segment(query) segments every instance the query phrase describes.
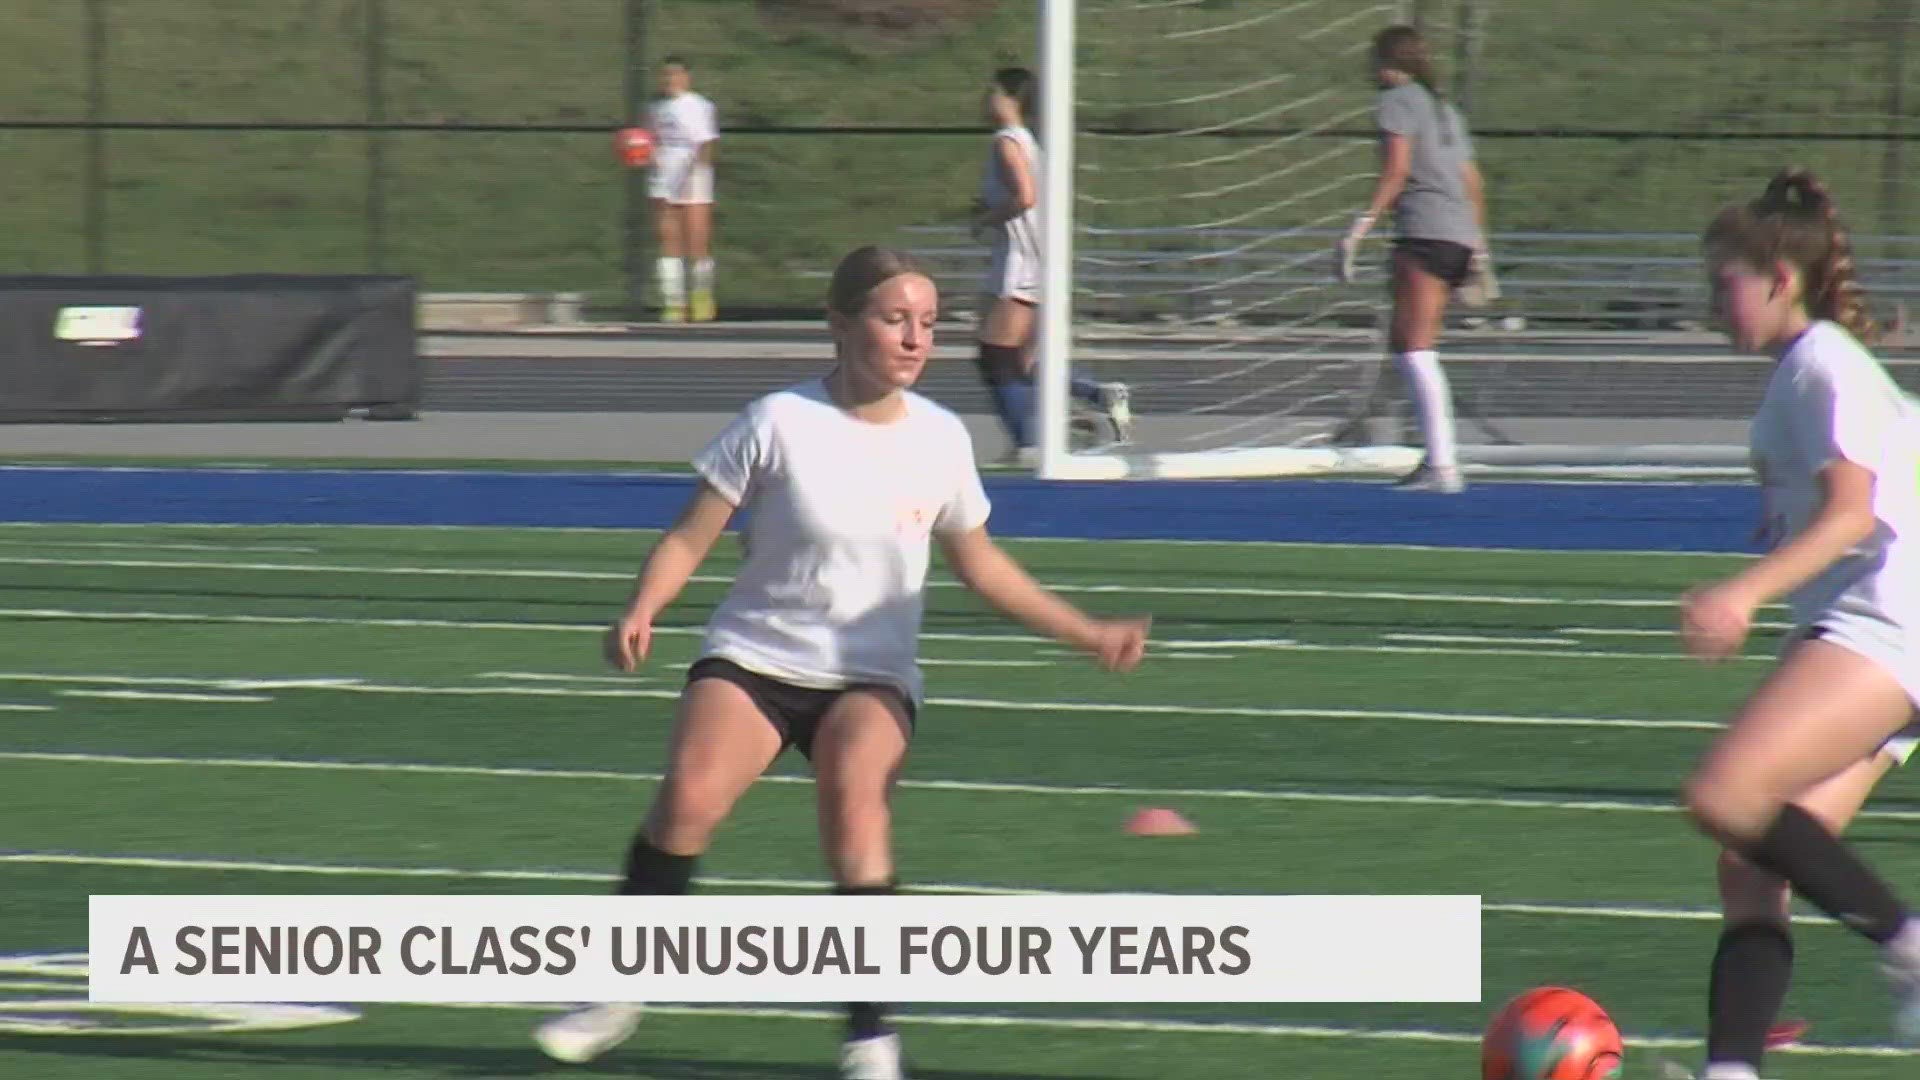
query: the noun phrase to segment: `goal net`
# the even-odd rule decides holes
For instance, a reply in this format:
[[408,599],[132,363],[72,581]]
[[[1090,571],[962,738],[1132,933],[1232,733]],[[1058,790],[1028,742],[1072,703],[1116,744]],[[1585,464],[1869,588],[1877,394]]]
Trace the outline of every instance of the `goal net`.
[[[1039,472],[1047,478],[1210,477],[1404,473],[1422,457],[1403,378],[1385,349],[1391,220],[1382,221],[1362,246],[1358,281],[1334,283],[1332,246],[1370,197],[1378,168],[1369,48],[1377,31],[1422,10],[1443,83],[1482,134],[1474,148],[1490,175],[1495,254],[1507,298],[1481,310],[1453,305],[1440,348],[1452,385],[1463,462],[1471,469],[1742,473],[1746,422],[1766,377],[1764,360],[1734,357],[1707,324],[1697,236],[1711,207],[1757,193],[1774,169],[1801,162],[1826,175],[1850,214],[1863,276],[1884,320],[1920,295],[1920,228],[1910,227],[1902,154],[1920,88],[1920,16],[1873,0],[1835,0],[1849,17],[1789,34],[1762,0],[1645,0],[1629,44],[1605,0],[1450,0],[1046,0],[1041,4],[1044,280],[1039,361]],[[1129,443],[1108,445],[1071,388],[1073,376],[1127,384],[1135,422]],[[1555,60],[1612,44],[1636,66],[1600,74]],[[1901,381],[1920,389],[1920,360],[1909,339],[1880,351]],[[1788,91],[1766,59],[1789,52],[1811,58]],[[1561,137],[1556,133],[1625,129],[1630,139]]]
[[[1050,157],[1043,196],[1046,268],[1040,354],[1041,472],[1048,477],[1227,476],[1412,468],[1419,452],[1404,446],[1351,445],[1347,423],[1394,373],[1382,370],[1385,299],[1380,240],[1368,241],[1357,282],[1337,285],[1332,276],[1333,243],[1371,194],[1377,151],[1371,135],[1375,91],[1367,75],[1372,34],[1403,15],[1399,4],[1338,0],[1052,0],[1044,5],[1042,140]],[[1137,417],[1128,443],[1114,445],[1106,428],[1077,426],[1071,376],[1126,383]]]

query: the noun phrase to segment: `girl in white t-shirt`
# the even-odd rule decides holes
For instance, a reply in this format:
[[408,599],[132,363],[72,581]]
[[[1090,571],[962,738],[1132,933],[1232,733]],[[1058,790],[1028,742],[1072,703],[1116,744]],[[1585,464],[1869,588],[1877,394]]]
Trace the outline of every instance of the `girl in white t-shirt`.
[[[661,293],[663,322],[712,321],[717,313],[713,291],[715,268],[711,246],[713,205],[715,197],[715,155],[720,135],[714,103],[693,89],[687,61],[676,55],[664,59],[661,70],[662,97],[649,108],[649,124],[654,143],[649,186],[660,250],[655,272]],[[689,294],[685,270],[691,263],[693,288]]]
[[1681,627],[1688,650],[1705,659],[1721,659],[1739,650],[1761,605],[1785,598],[1794,626],[1775,670],[1750,696],[1686,784],[1685,804],[1698,826],[1726,847],[1718,869],[1725,920],[1710,979],[1707,1080],[1754,1080],[1790,978],[1789,900],[1796,893],[1878,945],[1899,1001],[1897,1025],[1909,1039],[1920,1033],[1920,922],[1839,837],[1884,774],[1912,754],[1914,705],[1920,700],[1920,416],[1862,342],[1873,337],[1846,234],[1824,186],[1808,172],[1790,169],[1777,175],[1758,199],[1723,211],[1704,234],[1715,313],[1741,351],[1777,359],[1751,434],[1753,466],[1761,485],[1767,554],[1728,579],[1686,594]]
[[[982,290],[976,363],[991,400],[1010,437],[1010,462],[1030,465],[1037,455],[1035,353],[1042,288],[1044,154],[1032,130],[1040,107],[1040,88],[1036,76],[1027,68],[1007,67],[996,70],[983,97],[983,114],[994,130],[973,209],[972,232],[989,250],[989,263]],[[1069,372],[1069,391],[1078,406],[1071,429],[1090,445],[1116,446],[1131,441],[1132,413],[1129,388],[1121,382],[1099,382],[1078,371]]]
[[[630,672],[650,651],[652,623],[680,592],[739,508],[749,510],[744,562],[709,622],[704,645],[682,695],[665,778],[627,854],[622,895],[684,894],[709,839],[747,788],[790,745],[809,757],[815,771],[824,851],[841,894],[887,894],[895,889],[888,802],[925,695],[916,657],[931,542],[937,540],[954,575],[993,606],[1037,632],[1085,650],[1109,670],[1128,671],[1143,659],[1148,619],[1093,620],[1038,584],[988,536],[988,508],[968,432],[956,415],[910,390],[931,356],[938,297],[933,281],[902,253],[870,246],[849,254],[836,269],[828,296],[837,363],[827,376],[757,399],[694,459],[700,489],[649,555],[626,611],[605,639],[609,661]],[[558,1019],[537,1030],[542,1047],[562,1060],[585,1061],[627,1037],[638,1018],[637,1005],[599,1005]],[[841,1072],[853,1080],[899,1080],[900,1045],[877,1004],[851,1003]]]

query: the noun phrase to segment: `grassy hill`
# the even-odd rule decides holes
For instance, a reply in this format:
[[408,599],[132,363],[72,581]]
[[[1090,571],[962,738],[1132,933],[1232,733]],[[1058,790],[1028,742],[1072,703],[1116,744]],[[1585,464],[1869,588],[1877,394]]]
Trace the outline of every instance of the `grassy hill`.
[[[603,299],[620,294],[622,177],[606,137],[623,108],[622,4],[617,0],[386,0],[384,118],[413,123],[588,125],[582,134],[406,132],[385,138],[389,269],[415,273],[432,289],[584,289]],[[1817,18],[1784,17],[1776,0],[1636,0],[1630,20],[1609,0],[1480,0],[1491,9],[1472,104],[1476,129],[1641,128],[1738,132],[1888,129],[1890,50],[1881,0],[1833,0]],[[864,0],[655,0],[648,51],[687,53],[730,129],[810,125],[974,125],[983,77],[999,62],[1032,62],[1036,5],[1015,0],[900,0],[946,18],[917,28],[851,30],[821,12],[890,9]],[[110,269],[134,272],[366,269],[367,135],[336,132],[137,131],[111,134],[106,199]],[[1199,0],[1178,6],[1083,0],[1081,88],[1088,116],[1111,124],[1191,130],[1228,123],[1328,125],[1366,112],[1358,48],[1386,14],[1341,0]],[[820,282],[803,276],[860,241],[895,239],[902,226],[957,223],[974,190],[983,146],[979,136],[734,133],[723,142],[719,244],[726,304],[814,304]],[[161,122],[352,123],[368,119],[362,0],[108,0],[105,101],[110,119]],[[1779,162],[1802,159],[1828,172],[1864,229],[1898,222],[1912,184],[1883,185],[1884,145],[1838,142],[1482,139],[1499,229],[1693,230],[1717,202],[1748,192]],[[1367,150],[1328,138],[1274,143],[1197,134],[1186,138],[1082,140],[1082,160],[1104,170],[1088,183],[1087,215],[1103,224],[1281,223],[1341,212],[1362,196]],[[84,136],[70,130],[0,130],[0,187],[15,272],[83,270]],[[74,121],[87,116],[85,8],[68,0],[16,0],[0,21],[0,114],[11,120]],[[1907,108],[1920,104],[1920,60],[1905,67]],[[1451,70],[1453,38],[1443,16],[1436,37]]]

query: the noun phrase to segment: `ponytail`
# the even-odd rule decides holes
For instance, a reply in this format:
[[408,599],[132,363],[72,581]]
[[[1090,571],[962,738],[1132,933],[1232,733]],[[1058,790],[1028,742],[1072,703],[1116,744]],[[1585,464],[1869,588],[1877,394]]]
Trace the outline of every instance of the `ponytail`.
[[1810,316],[1840,324],[1861,341],[1870,343],[1878,338],[1878,328],[1868,309],[1866,291],[1859,281],[1850,235],[1840,218],[1833,197],[1824,182],[1808,169],[1793,166],[1777,173],[1760,196],[1749,203],[1725,209],[1706,230],[1705,243],[1754,267],[1767,267],[1782,259],[1797,267],[1803,278],[1803,301]]

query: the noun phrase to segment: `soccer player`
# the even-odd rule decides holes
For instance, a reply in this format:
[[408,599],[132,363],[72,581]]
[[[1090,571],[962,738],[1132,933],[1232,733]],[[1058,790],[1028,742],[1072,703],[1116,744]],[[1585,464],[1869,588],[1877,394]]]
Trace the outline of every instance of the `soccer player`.
[[680,56],[668,56],[661,71],[662,99],[652,105],[649,124],[654,143],[650,191],[660,248],[656,274],[663,301],[663,321],[684,322],[689,316],[684,272],[686,259],[693,260],[692,321],[710,321],[715,317],[714,266],[710,248],[714,194],[714,159],[719,134],[716,109],[711,101],[693,90],[688,64]]
[[[837,364],[823,377],[756,399],[693,460],[701,486],[643,566],[627,609],[606,637],[607,658],[619,670],[630,670],[650,652],[652,624],[688,581],[737,509],[748,510],[746,557],[728,593],[709,619],[703,650],[686,677],[664,780],[626,855],[622,895],[679,895],[688,891],[698,857],[745,789],[789,746],[808,757],[815,773],[822,846],[840,894],[891,894],[896,886],[890,834],[890,795],[925,698],[916,657],[931,539],[937,539],[955,576],[994,607],[1035,631],[1084,650],[1110,671],[1129,671],[1144,658],[1148,619],[1093,620],[1034,581],[986,532],[989,511],[966,428],[954,414],[910,390],[930,357],[938,303],[934,283],[903,253],[867,246],[844,257],[831,280],[828,303]],[[550,1056],[585,1061],[628,1037],[639,1017],[637,1005],[590,1007],[541,1025],[535,1036]],[[850,1080],[900,1080],[900,1046],[879,1004],[850,1004],[841,1073]]]
[[1805,170],[1777,174],[1759,198],[1720,212],[1703,236],[1716,316],[1740,351],[1777,359],[1751,431],[1752,462],[1763,494],[1762,529],[1770,552],[1732,577],[1685,594],[1681,628],[1687,649],[1701,658],[1724,658],[1741,648],[1757,608],[1784,596],[1794,624],[1776,667],[1741,707],[1685,785],[1685,805],[1698,827],[1725,846],[1719,869],[1725,919],[1709,982],[1709,1080],[1755,1080],[1771,1023],[1784,998],[1793,960],[1787,917],[1789,889],[1876,944],[1898,999],[1897,1027],[1906,1038],[1920,1037],[1920,925],[1884,882],[1838,837],[1884,774],[1913,753],[1920,730],[1911,727],[1920,687],[1920,414],[1863,343],[1873,336],[1846,233],[1824,186]]
[[[1036,312],[1041,290],[1041,208],[1043,155],[1029,124],[1037,114],[1038,81],[1028,68],[1008,67],[995,72],[984,98],[984,111],[994,130],[972,221],[974,236],[991,249],[990,263],[984,284],[977,361],[982,379],[1010,436],[1014,461],[1031,458],[1036,397],[1033,377]],[[1070,379],[1071,394],[1101,419],[1111,443],[1125,443],[1131,439],[1132,421],[1128,387],[1118,382],[1099,383],[1077,374]]]
[[1489,293],[1493,279],[1486,235],[1484,187],[1465,119],[1438,91],[1427,43],[1411,26],[1392,26],[1376,35],[1371,54],[1372,72],[1380,88],[1376,112],[1383,161],[1370,203],[1336,244],[1336,276],[1342,283],[1353,280],[1358,247],[1383,212],[1393,210],[1396,236],[1391,263],[1392,312],[1389,345],[1410,384],[1426,447],[1423,463],[1399,482],[1403,490],[1463,491],[1450,386],[1435,349],[1451,291],[1469,289],[1476,302]]

